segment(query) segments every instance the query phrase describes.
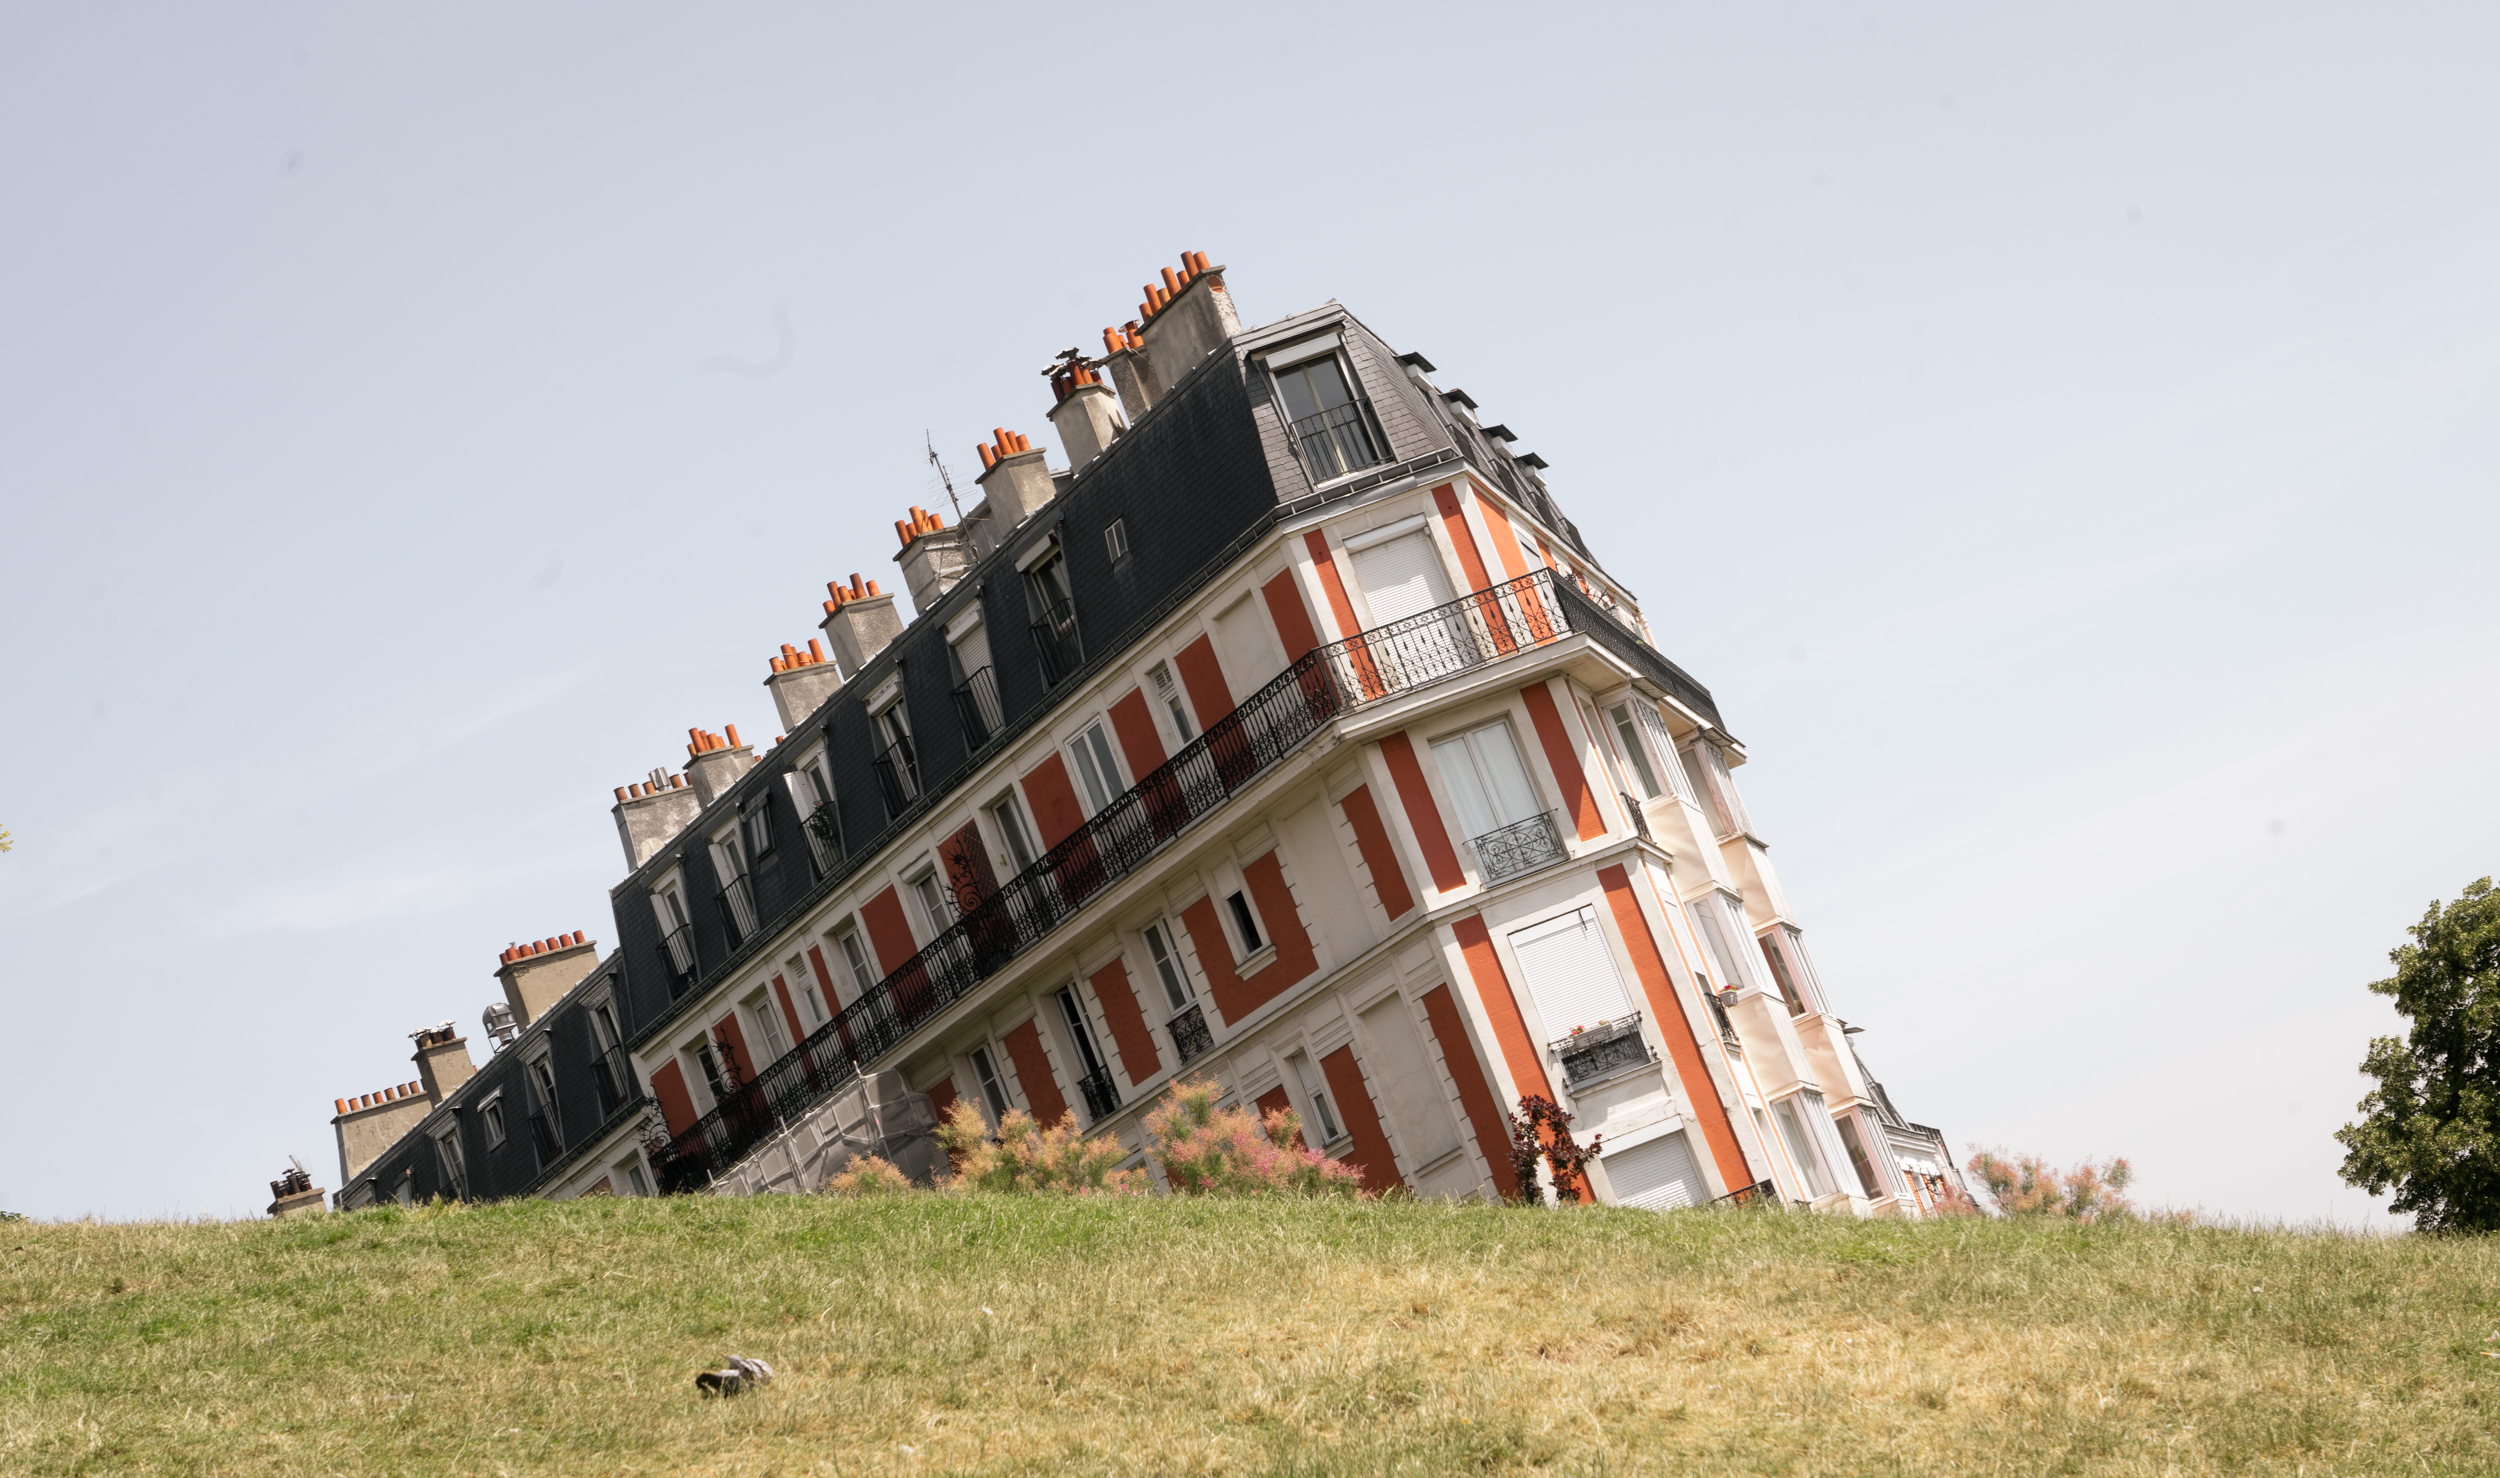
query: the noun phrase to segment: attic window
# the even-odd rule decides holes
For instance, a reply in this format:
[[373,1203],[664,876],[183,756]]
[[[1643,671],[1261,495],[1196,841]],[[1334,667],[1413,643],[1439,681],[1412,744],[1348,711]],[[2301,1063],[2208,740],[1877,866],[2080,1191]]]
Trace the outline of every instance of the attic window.
[[1109,557],[1114,564],[1126,560],[1130,551],[1123,519],[1114,519],[1106,529],[1104,537]]

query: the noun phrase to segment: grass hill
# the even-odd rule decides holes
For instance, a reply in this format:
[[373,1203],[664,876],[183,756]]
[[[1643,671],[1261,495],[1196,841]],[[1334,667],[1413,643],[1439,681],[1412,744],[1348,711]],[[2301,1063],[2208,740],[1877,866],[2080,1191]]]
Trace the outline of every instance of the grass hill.
[[[2168,1227],[1866,1222],[1771,1212],[1541,1211],[1413,1204],[942,1197],[681,1199],[374,1211],[269,1224],[0,1224],[0,1472],[150,1474],[1446,1473],[2500,1473],[2500,1243]],[[691,1377],[732,1352],[769,1358],[780,1381],[736,1401],[699,1400]]]

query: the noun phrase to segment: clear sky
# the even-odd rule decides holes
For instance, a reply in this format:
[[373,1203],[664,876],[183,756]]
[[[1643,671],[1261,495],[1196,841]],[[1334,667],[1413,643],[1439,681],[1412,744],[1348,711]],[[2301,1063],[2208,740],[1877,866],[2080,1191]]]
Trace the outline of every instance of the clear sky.
[[772,736],[766,657],[814,632],[825,580],[855,571],[898,585],[891,521],[934,496],[924,430],[964,481],[991,426],[1047,439],[1045,361],[1128,316],[1156,268],[1204,249],[1254,321],[1340,299],[1550,460],[1555,491],[1752,753],[1739,778],[1831,990],[1904,1111],[1969,1146],[2134,1158],[2146,1200],[2251,1216],[2388,1220],[2334,1175],[2366,1039],[2395,1020],[2364,987],[2427,904],[2500,867],[2498,502],[2500,15],[2489,8],[2198,4],[2050,16],[2025,7],[855,7],[8,7],[0,13],[0,618],[0,1007],[1,1206],[41,1216],[250,1214],[292,1151],[336,1187],[330,1101],[410,1079],[408,1031],[450,1017],[473,1034],[503,945],[578,928],[611,940],[612,787],[681,759],[688,725]]

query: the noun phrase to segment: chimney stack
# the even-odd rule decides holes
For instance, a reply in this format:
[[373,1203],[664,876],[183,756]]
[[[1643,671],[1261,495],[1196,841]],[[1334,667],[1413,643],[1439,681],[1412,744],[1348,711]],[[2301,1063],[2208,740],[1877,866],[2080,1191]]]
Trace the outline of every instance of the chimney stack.
[[338,1145],[343,1186],[426,1117],[433,1105],[421,1082],[411,1082],[352,1098],[334,1100],[337,1112],[332,1122]]
[[725,735],[702,730],[698,727],[689,729],[687,777],[695,792],[698,808],[707,807],[753,766],[755,759],[752,748],[741,744],[735,724],[725,725]]
[[583,930],[523,945],[512,945],[501,953],[497,975],[517,1026],[524,1029],[592,971],[598,960],[595,942],[587,941]]
[[1105,357],[1103,363],[1110,374],[1128,418],[1132,420],[1143,415],[1157,397],[1147,359],[1139,321],[1131,320],[1121,328],[1104,328]]
[[423,1094],[436,1106],[476,1072],[463,1039],[458,1036],[452,1024],[446,1023],[410,1034],[417,1045],[413,1058],[419,1070]]
[[638,867],[663,848],[698,817],[703,804],[696,791],[686,784],[684,776],[654,769],[651,780],[616,788],[616,804],[612,809],[630,869]]
[[855,676],[903,631],[903,623],[894,609],[894,596],[881,592],[876,581],[863,584],[855,572],[848,588],[835,581],[827,586],[832,598],[823,604],[826,614],[822,625],[845,680]]
[[967,573],[974,559],[963,528],[947,529],[942,517],[913,506],[910,520],[897,520],[895,526],[903,547],[896,560],[903,570],[916,610],[926,612]]
[[997,427],[993,442],[976,447],[986,468],[978,478],[998,530],[998,539],[1003,543],[1017,527],[1056,496],[1056,484],[1046,467],[1045,454],[1021,434]]
[[838,667],[826,657],[821,640],[811,638],[803,651],[784,643],[779,656],[769,660],[771,671],[765,681],[785,733],[795,729],[830,697],[841,683]]
[[1149,284],[1141,307],[1142,337],[1149,366],[1153,398],[1159,399],[1210,352],[1239,333],[1242,326],[1224,284],[1222,267],[1210,265],[1203,252],[1184,252],[1180,272],[1162,268],[1161,285]]
[[[1049,415],[1068,455],[1071,471],[1085,467],[1125,431],[1126,425],[1117,408],[1115,396],[1081,357],[1068,359],[1051,376],[1055,404]],[[1110,341],[1112,331],[1106,329],[1106,341]]]

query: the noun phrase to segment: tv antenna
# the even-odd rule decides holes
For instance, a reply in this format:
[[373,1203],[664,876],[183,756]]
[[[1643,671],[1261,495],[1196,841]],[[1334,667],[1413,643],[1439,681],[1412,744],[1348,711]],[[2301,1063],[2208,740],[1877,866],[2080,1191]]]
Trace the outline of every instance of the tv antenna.
[[964,517],[951,478],[938,454],[934,451],[933,438],[924,428],[924,444],[927,448],[927,459],[936,470],[950,503],[954,510],[958,528],[964,523]]

